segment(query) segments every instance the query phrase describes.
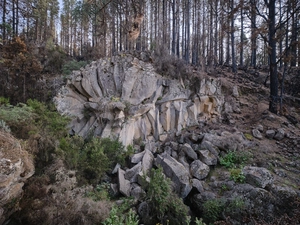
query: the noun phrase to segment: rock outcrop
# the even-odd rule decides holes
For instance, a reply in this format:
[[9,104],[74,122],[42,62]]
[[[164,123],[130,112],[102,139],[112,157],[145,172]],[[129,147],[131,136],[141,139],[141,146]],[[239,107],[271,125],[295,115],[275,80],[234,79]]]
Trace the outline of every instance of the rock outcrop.
[[18,203],[22,195],[23,191],[22,187],[23,187],[25,181],[34,174],[34,169],[33,160],[31,156],[21,146],[18,140],[12,136],[8,133],[2,132],[0,129],[0,225],[14,212],[18,209]]
[[[224,97],[221,91],[221,83],[219,79],[213,78],[196,79],[196,90],[190,90],[182,81],[174,80],[157,74],[151,63],[144,62],[128,54],[121,54],[111,58],[101,59],[78,71],[73,72],[69,78],[66,86],[61,89],[55,100],[57,108],[62,114],[72,116],[71,129],[72,133],[87,136],[91,131],[95,135],[101,137],[117,137],[125,146],[131,144],[136,140],[143,145],[133,145],[135,152],[131,157],[131,163],[126,169],[117,164],[113,173],[118,173],[118,181],[110,185],[115,193],[133,197],[138,200],[137,211],[141,217],[147,210],[147,206],[143,199],[145,195],[147,185],[150,181],[149,172],[152,168],[161,167],[164,173],[172,182],[172,190],[187,201],[194,214],[202,218],[204,211],[204,203],[208,201],[215,201],[229,208],[223,211],[219,219],[228,219],[233,224],[241,224],[246,214],[251,218],[263,219],[271,223],[284,214],[289,214],[289,210],[282,209],[299,196],[299,191],[282,184],[281,177],[286,177],[288,172],[298,173],[299,163],[292,163],[294,169],[284,172],[285,165],[277,157],[266,164],[261,162],[261,158],[268,154],[269,147],[265,144],[272,140],[287,153],[291,154],[295,152],[299,156],[300,139],[287,128],[293,129],[289,123],[282,123],[277,127],[269,124],[276,119],[274,115],[266,113],[257,106],[262,115],[261,120],[250,119],[249,115],[243,115],[241,111],[252,111],[252,106],[247,99],[242,97],[243,93],[237,85],[229,84],[223,89],[229,96]],[[243,162],[230,169],[215,165],[229,152],[237,153],[241,151],[260,155],[247,165]],[[295,206],[291,205],[290,212],[294,213]],[[237,126],[240,119],[243,123],[242,127]],[[255,124],[264,120],[268,121],[261,124]],[[298,176],[294,179],[299,182]],[[239,180],[233,177],[238,176]]]
[[216,121],[220,116],[223,105],[224,98],[221,92],[221,82],[214,78],[198,80],[199,81],[197,93],[193,92],[180,81],[164,77],[156,73],[151,63],[144,62],[136,58],[129,54],[122,54],[109,58],[101,59],[92,63],[79,71],[74,71],[68,79],[67,85],[62,88],[59,93],[54,99],[57,108],[60,113],[71,116],[73,120],[71,124],[71,131],[84,137],[91,132],[98,136],[104,137],[115,136],[119,138],[125,146],[132,144],[133,140],[138,139],[146,140],[151,139],[164,141],[170,132],[177,132],[189,126],[212,120]]

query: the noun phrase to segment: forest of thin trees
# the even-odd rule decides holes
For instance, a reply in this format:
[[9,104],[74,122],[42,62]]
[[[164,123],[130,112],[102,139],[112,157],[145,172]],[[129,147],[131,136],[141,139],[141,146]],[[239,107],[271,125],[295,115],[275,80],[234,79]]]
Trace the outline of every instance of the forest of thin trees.
[[[15,37],[20,36],[28,43],[40,48],[51,45],[58,47],[67,55],[78,60],[92,60],[105,56],[110,56],[120,51],[139,50],[154,50],[159,47],[163,47],[172,55],[184,60],[188,63],[203,68],[213,68],[219,65],[230,66],[235,74],[238,68],[258,67],[269,64],[271,88],[271,100],[275,105],[270,106],[270,111],[275,110],[278,95],[278,82],[277,71],[283,71],[288,67],[300,66],[300,0],[294,0],[64,0],[60,3],[56,0],[1,0],[0,12],[1,18],[0,26],[1,38],[1,45],[5,45]],[[133,30],[137,32],[132,36]]]

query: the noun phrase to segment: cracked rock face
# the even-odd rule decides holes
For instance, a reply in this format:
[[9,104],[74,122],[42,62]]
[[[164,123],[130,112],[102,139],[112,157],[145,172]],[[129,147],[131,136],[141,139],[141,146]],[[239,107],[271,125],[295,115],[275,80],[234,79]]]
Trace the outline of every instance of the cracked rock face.
[[25,181],[34,174],[34,167],[33,160],[25,150],[21,148],[19,141],[9,134],[4,132],[0,131],[0,224],[2,224],[14,211],[18,210],[18,201],[21,197],[23,192],[22,186],[23,187]]
[[118,137],[121,142],[126,146],[132,143],[134,139],[140,139],[145,140],[149,139],[160,140],[166,133],[180,131],[188,126],[197,125],[201,121],[218,120],[221,112],[224,101],[224,97],[221,93],[221,82],[217,79],[205,79],[199,80],[198,93],[194,93],[189,89],[184,86],[182,82],[164,77],[156,73],[152,64],[143,62],[129,54],[121,54],[110,58],[106,58],[95,61],[79,71],[74,71],[70,76],[66,86],[62,87],[59,93],[54,99],[58,111],[62,114],[71,116],[73,120],[71,123],[71,132],[85,137],[90,132],[101,137]]

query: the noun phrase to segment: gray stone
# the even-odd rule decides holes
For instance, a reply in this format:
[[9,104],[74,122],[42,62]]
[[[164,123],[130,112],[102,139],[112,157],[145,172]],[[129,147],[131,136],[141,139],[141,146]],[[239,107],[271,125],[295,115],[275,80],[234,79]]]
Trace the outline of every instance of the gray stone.
[[126,178],[125,180],[125,171],[120,168],[118,170],[118,183],[120,194],[121,192],[124,196],[129,197],[130,195],[131,188],[130,181],[129,182]]
[[192,148],[189,144],[185,143],[185,144],[181,146],[181,149],[186,155],[189,159],[196,160],[198,158],[197,154]]
[[196,142],[198,141],[199,137],[199,135],[193,132],[192,134],[191,132],[191,135],[189,137],[191,141]]
[[263,137],[258,129],[252,129],[252,135],[256,138],[261,140]]
[[130,195],[131,196],[135,198],[137,200],[139,200],[143,198],[146,194],[144,190],[139,186],[138,185],[132,189]]
[[237,98],[239,97],[239,93],[238,88],[235,84],[235,86],[233,86],[232,95]]
[[197,189],[199,193],[205,192],[204,191],[204,187],[203,189],[202,181],[199,180],[194,178],[193,180],[192,178],[192,186]]
[[124,175],[125,179],[126,179],[132,182],[137,181],[135,180],[131,180],[132,178],[137,176],[137,175],[142,169],[142,163],[140,162],[131,168],[126,170],[125,173],[125,177]]
[[275,131],[273,130],[267,130],[266,133],[266,137],[270,139],[273,139],[275,135]]
[[149,150],[145,150],[145,153],[142,160],[142,169],[143,173],[148,175],[149,174],[151,169],[152,169],[152,166],[154,158],[153,154]]
[[259,167],[245,166],[242,171],[245,176],[245,182],[247,182],[247,183],[257,187],[264,188],[268,185],[273,183],[273,175],[266,169],[262,167]]
[[283,139],[285,135],[285,130],[283,128],[279,128],[278,130],[277,128],[277,131],[274,137],[274,139],[279,141]]
[[134,154],[131,158],[131,163],[136,163],[134,164],[141,162],[143,157],[145,153],[145,151],[142,151],[142,152]]
[[137,210],[139,215],[143,218],[147,218],[149,215],[150,211],[150,207],[148,203],[149,202],[143,201],[145,202],[141,202],[139,205]]
[[164,152],[168,154],[169,155],[173,154],[172,153],[172,148],[169,146],[165,146],[164,148]]
[[119,168],[121,168],[121,165],[118,163],[117,163],[112,172],[112,174],[116,174],[117,173]]
[[207,165],[209,166],[213,165],[217,165],[217,157],[208,150],[202,150],[198,151],[199,155],[199,159]]
[[207,177],[210,171],[210,170],[209,166],[199,160],[194,160],[190,165],[190,171],[192,176],[200,180],[201,180]]
[[137,183],[142,187],[143,187],[145,190],[150,182],[150,177],[146,175],[145,176],[142,170],[139,174],[138,172],[137,179]]
[[202,141],[202,142],[199,148],[205,150],[209,150],[214,156],[218,157],[219,153],[220,153],[219,149],[210,142],[208,141]]
[[226,151],[231,150],[233,151],[238,150],[243,150],[244,148],[245,141],[244,137],[242,133],[238,133],[222,132],[221,136],[214,134],[207,133],[205,134],[201,143],[201,145],[206,141],[210,142],[213,145],[217,147],[222,150]]
[[263,132],[264,128],[263,125],[260,124],[256,126],[256,129],[260,131],[261,132]]
[[177,193],[183,198],[184,198],[188,195],[192,188],[192,183],[191,185],[189,177],[190,179],[189,173],[184,166],[172,157],[168,155],[164,154],[162,155],[158,155],[155,161],[156,165],[160,165],[163,169],[165,175],[171,179],[174,184],[174,188]]
[[186,159],[185,156],[179,156],[178,158],[178,162],[180,162],[183,166],[184,164],[184,166],[187,170],[188,172],[189,170],[189,164]]
[[114,183],[110,184],[110,190],[112,194],[112,196],[117,196],[119,193],[118,184],[112,184]]
[[170,145],[172,148],[172,150],[177,151],[179,150],[179,144],[176,142],[172,142],[171,140]]

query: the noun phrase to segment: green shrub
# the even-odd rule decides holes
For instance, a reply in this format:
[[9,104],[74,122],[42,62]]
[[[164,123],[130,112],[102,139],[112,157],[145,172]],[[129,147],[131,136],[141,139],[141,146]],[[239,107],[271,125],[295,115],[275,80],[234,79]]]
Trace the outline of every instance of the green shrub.
[[0,96],[0,106],[3,105],[9,105],[9,98],[7,98]]
[[77,61],[73,60],[71,61],[70,61],[64,64],[62,68],[62,71],[64,75],[70,75],[72,71],[76,70],[80,70],[79,69],[86,66],[89,62],[85,61]]
[[29,99],[27,102],[28,106],[33,109],[34,112],[36,116],[35,119],[35,124],[38,126],[50,135],[56,138],[57,139],[67,136],[68,133],[67,126],[70,121],[69,117],[62,116],[58,113],[53,104],[47,105],[36,100]]
[[232,212],[236,211],[240,211],[244,210],[246,205],[245,204],[244,200],[240,197],[237,197],[231,200],[226,208],[226,211],[232,211],[230,212],[234,211]]
[[201,217],[200,219],[196,218],[195,220],[195,224],[198,225],[206,225],[203,221],[203,220]]
[[75,135],[77,136],[69,137],[71,136],[64,137],[60,139],[59,146],[57,150],[57,152],[64,160],[64,161],[69,169],[74,169],[78,170],[80,168],[82,149],[84,144],[84,140],[82,137]]
[[235,168],[238,166],[236,165],[241,165],[245,163],[249,158],[249,154],[245,153],[247,152],[229,151],[224,157],[220,157],[220,163],[221,165],[226,167],[227,168]]
[[99,184],[91,191],[86,193],[86,197],[88,197],[95,201],[105,200],[109,200],[110,199],[109,192],[110,184],[108,183],[102,182],[104,183]]
[[166,178],[162,172],[162,168],[158,168],[157,170],[152,169],[150,175],[150,181],[147,187],[146,200],[149,203],[151,215],[148,215],[148,218],[143,218],[146,225],[147,224],[154,224],[159,223],[164,224],[168,223],[174,225],[189,224],[187,223],[188,213],[188,207],[183,203],[182,199],[177,196],[175,192],[172,191],[171,186],[170,179]]
[[[5,123],[5,127],[8,128],[15,137],[23,139],[28,139],[30,135],[30,131],[35,129],[34,120],[35,115],[33,109],[27,105],[22,103],[20,103],[15,106],[9,105],[10,104],[2,105],[0,107],[0,120],[4,121]],[[4,126],[3,122],[2,125]]]
[[102,224],[105,225],[137,225],[139,224],[139,220],[138,216],[135,211],[133,211],[130,207],[130,206],[132,203],[133,202],[129,199],[125,199],[121,205],[117,207],[117,206],[112,207],[109,216]]
[[18,124],[18,123],[27,121],[33,119],[33,114],[34,116],[33,110],[31,107],[26,105],[27,104],[20,103],[15,106],[9,105],[1,105],[0,110],[0,119],[1,119],[8,123],[14,123]]
[[108,138],[104,138],[90,137],[84,140],[82,137],[77,136],[69,137],[65,137],[61,138],[57,152],[62,156],[65,162],[69,169],[76,169],[78,172],[79,178],[83,178],[92,183],[96,184],[100,181],[104,174],[113,168],[117,163],[124,164],[125,162],[126,153],[124,150],[124,146],[117,140],[112,140]]
[[221,218],[221,214],[225,208],[225,201],[222,199],[213,199],[206,201],[203,205],[203,216],[206,222],[210,223],[211,221],[212,223],[214,222]]
[[242,171],[242,169],[238,168],[233,168],[229,170],[230,172],[230,178],[236,182],[240,183],[244,183],[245,182],[245,178],[246,178]]

